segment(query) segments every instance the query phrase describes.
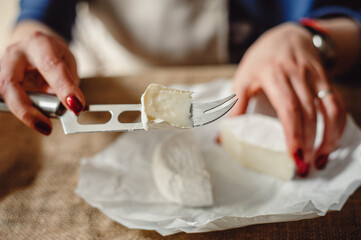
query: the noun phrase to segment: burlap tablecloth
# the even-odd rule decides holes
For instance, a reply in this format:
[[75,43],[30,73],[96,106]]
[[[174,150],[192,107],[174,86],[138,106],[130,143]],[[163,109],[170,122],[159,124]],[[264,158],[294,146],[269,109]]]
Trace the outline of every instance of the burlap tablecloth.
[[[117,137],[120,133],[103,133],[68,135],[64,135],[59,121],[53,120],[54,129],[51,136],[47,137],[41,135],[23,125],[10,114],[0,113],[0,239],[145,239],[163,239],[160,235],[153,231],[131,230],[111,220],[96,209],[90,207],[87,203],[74,193],[79,175],[79,160],[85,156],[90,156],[103,149]],[[165,237],[164,239],[361,239],[361,190],[360,188],[349,198],[341,212],[330,212],[324,217],[303,221],[257,225],[224,231],[198,234],[187,234],[183,233]],[[211,67],[160,69],[156,69],[134,76],[111,78],[101,78],[85,79],[81,86],[85,93],[88,103],[139,103],[139,99],[146,86],[152,82],[167,84],[173,82],[184,83],[203,82],[217,78],[232,77],[236,66],[223,66]],[[352,84],[339,86],[350,110],[360,126],[361,120],[361,84]],[[135,116],[128,116],[129,120]]]

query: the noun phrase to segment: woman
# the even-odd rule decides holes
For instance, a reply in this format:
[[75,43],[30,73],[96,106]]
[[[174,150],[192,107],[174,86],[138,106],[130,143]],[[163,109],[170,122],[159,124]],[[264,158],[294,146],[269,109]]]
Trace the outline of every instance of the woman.
[[[240,100],[230,114],[234,116],[245,112],[249,99],[258,92],[264,92],[275,109],[283,125],[287,141],[288,150],[297,163],[299,175],[306,176],[312,163],[319,169],[323,169],[327,163],[329,154],[335,149],[344,129],[346,120],[346,110],[340,95],[330,84],[331,77],[350,70],[358,63],[360,48],[360,37],[361,3],[347,1],[335,6],[332,1],[289,1],[285,0],[273,1],[250,1],[246,0],[210,1],[159,0],[150,2],[146,0],[122,1],[109,0],[105,1],[89,1],[91,11],[101,19],[116,41],[129,49],[132,53],[153,65],[196,64],[209,64],[241,61],[234,76],[234,90]],[[11,39],[11,43],[1,60],[0,85],[0,94],[12,112],[27,125],[46,135],[51,134],[51,121],[34,107],[25,91],[34,88],[34,78],[27,75],[38,74],[35,89],[49,93],[55,93],[65,106],[76,114],[81,112],[85,103],[84,96],[78,87],[79,81],[75,60],[66,43],[71,40],[71,27],[74,22],[76,14],[75,7],[78,1],[72,0],[61,1],[53,0],[22,0],[20,14]],[[321,145],[314,150],[314,143],[316,132],[316,112],[318,108],[324,116],[325,130]]]

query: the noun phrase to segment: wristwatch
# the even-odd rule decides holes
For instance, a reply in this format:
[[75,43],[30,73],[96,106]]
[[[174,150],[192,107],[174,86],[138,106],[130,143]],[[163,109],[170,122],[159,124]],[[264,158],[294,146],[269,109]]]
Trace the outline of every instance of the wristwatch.
[[312,35],[312,41],[314,46],[318,51],[320,55],[322,61],[325,68],[328,69],[332,67],[335,61],[336,50],[335,49],[335,45],[331,38],[330,37],[328,31],[321,26],[318,21],[313,19],[307,18],[302,18],[299,24],[309,31]]

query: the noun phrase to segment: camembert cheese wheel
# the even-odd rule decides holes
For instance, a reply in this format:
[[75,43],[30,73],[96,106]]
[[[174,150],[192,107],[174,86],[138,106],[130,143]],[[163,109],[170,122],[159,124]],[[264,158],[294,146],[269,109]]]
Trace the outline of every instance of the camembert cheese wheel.
[[285,138],[282,126],[278,119],[264,115],[258,114],[246,114],[237,117],[225,119],[221,124],[220,138],[222,147],[229,153],[231,157],[239,162],[243,167],[262,173],[268,174],[283,180],[290,180],[294,175],[296,167],[294,162],[288,153],[287,150]]

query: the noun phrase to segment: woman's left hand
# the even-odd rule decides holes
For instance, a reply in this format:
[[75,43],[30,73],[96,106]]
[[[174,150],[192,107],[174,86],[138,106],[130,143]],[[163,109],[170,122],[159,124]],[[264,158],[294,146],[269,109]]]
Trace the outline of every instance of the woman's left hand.
[[[312,163],[319,169],[325,168],[328,160],[328,156],[337,146],[346,124],[346,108],[337,89],[333,88],[329,82],[317,50],[312,43],[312,36],[307,30],[297,24],[287,23],[276,27],[263,34],[248,50],[241,61],[234,77],[234,90],[240,100],[230,113],[234,116],[245,113],[249,99],[257,93],[263,91],[266,95],[275,109],[284,129],[289,153],[295,160],[297,167],[297,171],[300,176],[306,176]],[[318,109],[322,114],[325,125],[324,133],[321,145],[314,150],[317,113]],[[324,90],[331,90],[331,93],[319,99],[317,94]]]

